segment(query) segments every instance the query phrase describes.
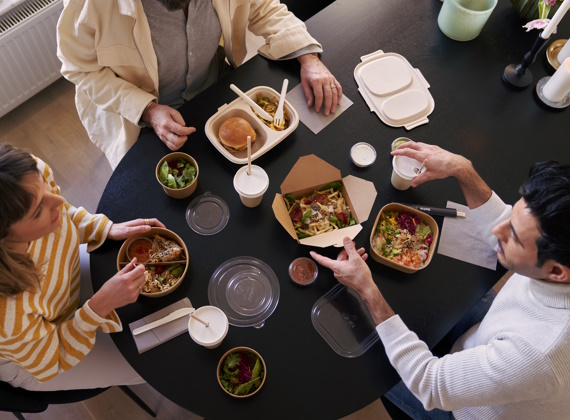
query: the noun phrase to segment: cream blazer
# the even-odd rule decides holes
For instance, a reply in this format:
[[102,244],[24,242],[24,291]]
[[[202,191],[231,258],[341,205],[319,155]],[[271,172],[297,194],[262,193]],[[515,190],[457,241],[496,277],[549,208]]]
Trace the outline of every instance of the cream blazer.
[[[137,0],[64,0],[64,8],[57,24],[58,56],[62,63],[61,74],[76,85],[76,105],[79,116],[91,139],[106,155],[113,169],[136,141],[142,127],[139,123],[143,112],[151,101],[158,101],[158,64],[152,43],[150,29],[141,2]],[[265,38],[266,42],[257,52],[270,59],[278,59],[307,46],[320,44],[309,35],[304,24],[276,0],[211,0],[219,17],[226,56],[233,66],[240,66],[246,56],[246,29]]]

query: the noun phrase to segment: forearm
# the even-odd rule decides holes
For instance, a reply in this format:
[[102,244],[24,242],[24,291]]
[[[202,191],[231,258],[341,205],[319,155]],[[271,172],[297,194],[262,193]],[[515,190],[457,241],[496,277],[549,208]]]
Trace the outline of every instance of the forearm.
[[362,291],[360,295],[367,307],[376,325],[378,325],[395,315],[394,312],[386,301],[378,288],[374,286],[363,292]]
[[65,203],[66,210],[71,218],[73,224],[77,230],[80,238],[80,243],[88,243],[88,252],[90,252],[97,248],[105,241],[113,223],[103,214],[97,214],[93,215],[89,213],[84,209],[82,207],[76,208],[68,203]]
[[459,157],[459,164],[456,169],[454,175],[456,178],[465,197],[468,207],[472,209],[479,207],[488,201],[492,194],[492,191],[475,170],[471,162],[467,159],[463,157]]

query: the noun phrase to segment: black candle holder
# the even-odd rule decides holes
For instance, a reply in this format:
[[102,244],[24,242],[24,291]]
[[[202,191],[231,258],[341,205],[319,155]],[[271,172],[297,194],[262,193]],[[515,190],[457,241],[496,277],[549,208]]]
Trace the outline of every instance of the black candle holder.
[[521,63],[517,65],[515,64],[511,64],[506,67],[503,74],[503,80],[507,83],[518,88],[526,88],[532,83],[533,79],[532,73],[528,68],[535,60],[538,53],[546,44],[550,38],[545,39],[541,37],[542,31],[535,41],[530,51],[526,53]]

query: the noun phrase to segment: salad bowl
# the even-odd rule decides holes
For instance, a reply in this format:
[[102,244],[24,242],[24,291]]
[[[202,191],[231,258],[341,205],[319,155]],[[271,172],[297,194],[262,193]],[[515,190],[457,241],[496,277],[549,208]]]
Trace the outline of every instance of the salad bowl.
[[[225,353],[221,358],[217,367],[217,379],[220,386],[228,395],[237,398],[244,398],[249,397],[257,393],[264,386],[266,375],[266,368],[265,361],[258,352],[251,348],[242,346],[233,348]],[[240,378],[238,380],[231,378]]]
[[[188,198],[196,189],[198,182],[199,169],[196,160],[191,156],[182,152],[174,152],[165,156],[158,162],[155,173],[156,178],[166,194],[176,199]],[[184,166],[177,168],[176,167],[178,162],[184,162],[192,167],[191,174],[189,179],[185,179],[179,183],[175,180],[178,178],[185,178],[181,175],[186,173]],[[175,168],[180,172],[175,175],[180,175],[183,177],[171,176],[172,182],[162,181],[167,173],[163,173],[168,166]],[[165,161],[169,166],[164,165]]]
[[[370,237],[370,254],[373,260],[405,273],[414,273],[428,266],[431,261],[434,254],[439,233],[439,229],[437,224],[431,216],[423,212],[408,206],[397,203],[389,203],[384,206],[379,213],[375,221]],[[418,232],[418,240],[422,244],[419,252],[422,262],[418,264],[399,262],[394,255],[398,253],[398,249],[390,252],[384,248],[382,250],[378,249],[378,228],[382,215],[389,212],[400,213],[408,213],[414,220],[409,221],[415,226],[416,217],[420,219],[424,232]],[[428,230],[429,227],[429,234],[423,236]],[[394,229],[402,232],[398,227]],[[409,236],[415,236],[414,234]]]

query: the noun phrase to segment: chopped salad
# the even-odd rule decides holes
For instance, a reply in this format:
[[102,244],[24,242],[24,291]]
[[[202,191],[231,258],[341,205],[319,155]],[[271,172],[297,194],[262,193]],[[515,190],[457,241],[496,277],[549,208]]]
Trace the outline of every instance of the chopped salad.
[[243,351],[231,353],[223,360],[219,373],[220,381],[225,389],[232,394],[237,395],[246,395],[255,391],[261,384],[264,374],[263,367],[260,358],[251,352]]
[[414,268],[423,268],[428,257],[429,249],[433,240],[431,228],[422,221],[417,215],[407,212],[403,212],[390,211],[381,214],[372,243],[373,249],[380,255],[403,265]]
[[197,173],[196,168],[184,159],[179,159],[169,162],[165,161],[161,164],[158,175],[161,183],[170,188],[175,189],[181,189],[191,184],[195,178]]

